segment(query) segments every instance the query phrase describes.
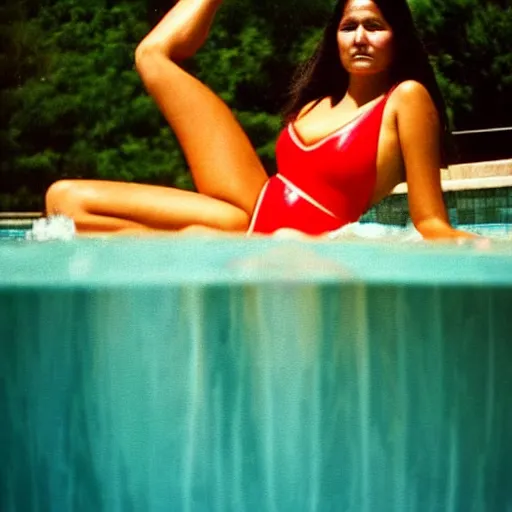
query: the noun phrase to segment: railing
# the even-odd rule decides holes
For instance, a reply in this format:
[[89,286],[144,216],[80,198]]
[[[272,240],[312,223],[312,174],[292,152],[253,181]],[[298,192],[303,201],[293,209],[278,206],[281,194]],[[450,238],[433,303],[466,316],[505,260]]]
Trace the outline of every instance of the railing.
[[457,159],[457,163],[485,162],[508,159],[512,158],[512,126],[506,127],[499,127],[479,129],[457,130],[452,132],[456,150],[454,155]]
[[512,131],[512,127],[496,127],[498,128],[483,129],[473,130],[453,131],[452,134],[457,136],[460,135],[481,134],[486,133],[497,132]]

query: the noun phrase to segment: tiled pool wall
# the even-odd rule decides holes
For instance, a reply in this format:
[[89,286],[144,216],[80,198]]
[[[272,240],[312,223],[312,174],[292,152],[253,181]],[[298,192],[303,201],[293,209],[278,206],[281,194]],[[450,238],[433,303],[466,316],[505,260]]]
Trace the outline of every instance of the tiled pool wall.
[[[451,222],[455,225],[488,224],[512,224],[512,158],[494,161],[478,162],[453,165],[441,170],[442,187]],[[362,218],[362,222],[374,222],[404,226],[411,223],[407,199],[407,185],[403,183],[395,187],[392,194],[386,198],[373,208]]]
[[[455,225],[488,224],[512,224],[512,186],[497,188],[445,191],[444,196],[451,222]],[[379,204],[364,215],[361,221],[405,226],[411,223],[408,206],[407,194],[394,194],[383,199]]]
[[7,512],[28,511],[294,511],[419,512],[428,511],[504,511],[512,509],[512,410],[510,403],[512,348],[512,265],[508,245],[487,250],[471,247],[330,243],[305,245],[264,240],[220,240],[213,242],[189,240],[82,240],[44,244],[3,243],[0,247],[0,395],[3,416],[0,425],[0,509]]

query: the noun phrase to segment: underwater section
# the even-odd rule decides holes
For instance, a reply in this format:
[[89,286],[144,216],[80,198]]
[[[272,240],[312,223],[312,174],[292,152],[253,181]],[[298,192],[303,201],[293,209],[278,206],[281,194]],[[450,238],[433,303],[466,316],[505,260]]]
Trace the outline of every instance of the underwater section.
[[512,259],[509,244],[476,245],[352,243],[348,242],[305,243],[269,240],[203,240],[170,238],[150,240],[75,240],[68,242],[7,242],[0,245],[0,460],[0,510],[5,511],[306,511],[403,512],[426,511],[494,511],[511,509],[512,441],[512,410],[510,403],[512,348]]

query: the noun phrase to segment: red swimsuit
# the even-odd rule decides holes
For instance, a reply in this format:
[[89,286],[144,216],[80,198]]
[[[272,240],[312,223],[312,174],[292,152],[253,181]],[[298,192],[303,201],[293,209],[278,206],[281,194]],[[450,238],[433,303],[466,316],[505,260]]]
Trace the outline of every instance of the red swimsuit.
[[309,145],[302,143],[291,122],[282,132],[278,140],[276,149],[278,173],[267,181],[260,193],[247,234],[256,233],[269,234],[280,228],[292,228],[310,234],[318,234],[337,229],[348,223],[357,221],[370,205],[376,179],[376,162],[379,136],[384,108],[390,92],[372,108],[316,143]]

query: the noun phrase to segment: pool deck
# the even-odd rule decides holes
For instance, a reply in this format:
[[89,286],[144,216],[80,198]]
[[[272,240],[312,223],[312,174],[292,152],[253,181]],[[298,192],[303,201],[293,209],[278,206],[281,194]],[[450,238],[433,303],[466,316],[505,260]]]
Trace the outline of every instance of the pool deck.
[[42,212],[0,212],[0,229],[28,229],[32,227],[32,224],[35,219],[42,217]]
[[[451,191],[501,188],[506,187],[512,187],[512,159],[495,161],[460,164],[454,165],[441,170],[442,187],[444,192]],[[401,183],[393,189],[392,194],[407,194],[407,183]]]

